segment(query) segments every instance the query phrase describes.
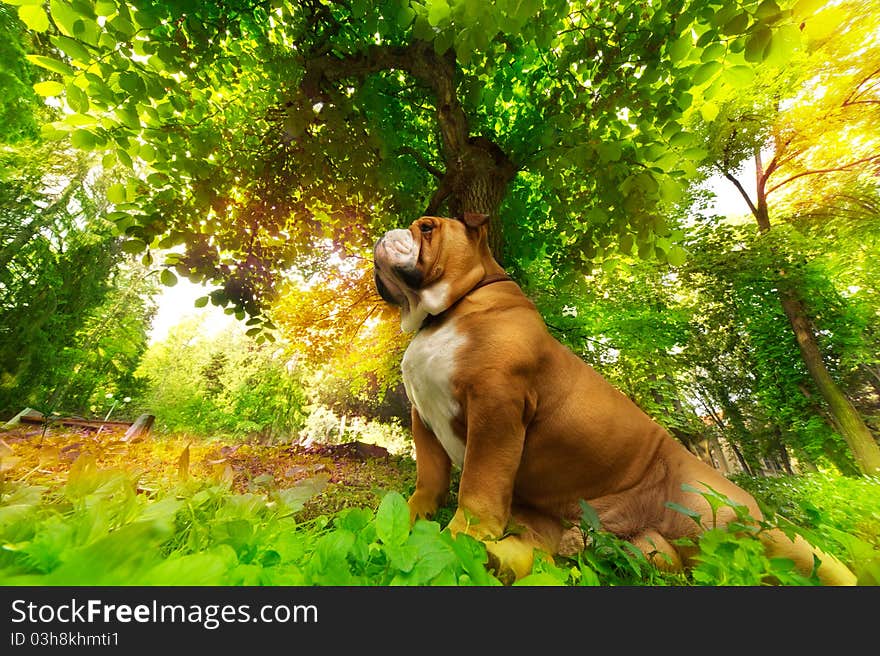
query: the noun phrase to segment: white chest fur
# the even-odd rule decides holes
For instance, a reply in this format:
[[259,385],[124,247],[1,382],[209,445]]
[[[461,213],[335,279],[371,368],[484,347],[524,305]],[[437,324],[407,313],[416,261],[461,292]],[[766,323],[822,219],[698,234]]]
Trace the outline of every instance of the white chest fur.
[[465,448],[464,442],[453,432],[452,421],[459,413],[460,407],[453,395],[452,378],[455,369],[456,355],[466,342],[465,337],[456,330],[453,322],[448,322],[426,336],[424,331],[418,333],[407,348],[402,361],[402,376],[407,394],[423,421],[439,440],[454,464],[463,466]]

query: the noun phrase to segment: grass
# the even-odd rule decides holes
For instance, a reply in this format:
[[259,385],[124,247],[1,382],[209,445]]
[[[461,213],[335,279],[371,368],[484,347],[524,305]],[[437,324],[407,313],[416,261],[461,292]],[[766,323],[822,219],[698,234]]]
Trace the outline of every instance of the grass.
[[[344,446],[311,450],[295,446],[232,443],[175,436],[128,444],[117,434],[49,432],[45,436],[18,431],[4,434],[0,450],[0,585],[501,585],[488,566],[484,544],[462,535],[455,539],[442,529],[454,510],[454,497],[433,522],[421,521],[410,527],[405,499],[415,485],[415,463],[407,456],[368,457]],[[586,507],[582,527],[591,546],[575,558],[539,556],[533,574],[517,583],[530,585],[758,585],[771,576],[786,585],[809,585],[816,581],[793,575],[783,563],[768,561],[755,537],[718,530],[709,532],[699,543],[701,558],[688,575],[660,573],[632,546],[603,531]],[[813,474],[799,477],[737,480],[756,495],[779,525],[799,524],[814,542],[854,565],[862,583],[879,582],[880,480]]]

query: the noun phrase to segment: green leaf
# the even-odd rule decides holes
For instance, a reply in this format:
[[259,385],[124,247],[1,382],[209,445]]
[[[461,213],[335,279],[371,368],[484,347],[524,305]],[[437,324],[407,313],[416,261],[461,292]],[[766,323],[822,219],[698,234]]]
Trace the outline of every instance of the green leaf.
[[65,36],[57,36],[50,39],[53,43],[72,59],[85,63],[90,61],[91,57],[87,49],[78,41],[72,38]]
[[428,22],[433,27],[438,27],[449,18],[451,11],[450,7],[446,0],[429,0],[428,9]]
[[566,582],[546,571],[537,573],[530,574],[514,582],[512,586],[564,586]]
[[685,58],[692,48],[693,43],[690,35],[686,35],[674,41],[668,46],[667,51],[672,61],[677,62],[681,61]]
[[722,69],[722,64],[718,61],[709,61],[699,66],[695,72],[692,79],[695,86],[698,86],[710,80],[716,73]]
[[581,518],[580,522],[583,527],[588,530],[597,531],[601,530],[601,522],[597,513],[593,507],[583,499],[579,500],[579,505],[581,509]]
[[89,100],[87,94],[74,83],[70,83],[65,87],[67,104],[79,114],[86,114],[89,109]]
[[122,89],[129,93],[132,97],[137,98],[142,97],[146,90],[146,87],[143,80],[140,75],[133,71],[125,71],[119,78],[119,84]]
[[674,245],[667,251],[667,261],[674,266],[681,266],[687,261],[687,252],[680,246]]
[[38,32],[45,32],[49,27],[49,21],[47,15],[41,6],[37,5],[25,5],[18,8],[18,13],[19,17],[29,29]]
[[697,162],[701,161],[706,158],[708,153],[706,149],[702,147],[694,147],[686,149],[682,152],[682,156],[690,160]]
[[137,239],[131,239],[126,241],[121,245],[121,249],[125,252],[131,254],[137,254],[142,252],[146,250],[146,244],[143,240]]
[[68,76],[73,74],[73,70],[66,64],[53,58],[37,55],[26,55],[26,59],[33,64],[62,75]]
[[81,20],[80,14],[69,4],[60,0],[50,0],[50,10],[53,18],[60,31],[67,36],[72,37],[77,33],[76,23]]
[[722,75],[725,83],[736,89],[741,89],[749,86],[754,81],[756,73],[753,67],[745,65],[737,65],[725,69]]
[[711,102],[707,102],[700,107],[700,111],[704,121],[709,122],[713,121],[717,116],[719,112],[719,107],[715,103]]
[[611,162],[620,160],[622,152],[620,145],[615,142],[604,142],[598,145],[597,150],[598,153],[602,162]]
[[771,38],[771,30],[767,27],[762,25],[748,36],[746,40],[744,55],[746,61],[757,63],[763,60],[765,49]]
[[723,59],[726,53],[727,49],[726,45],[722,43],[712,43],[704,49],[700,57],[701,62],[717,61]]
[[84,150],[90,150],[94,149],[98,142],[96,135],[90,131],[85,129],[77,129],[71,135],[71,144],[75,147]]
[[127,103],[127,104],[116,109],[115,114],[121,124],[133,130],[139,130],[141,126],[139,116],[137,112],[136,107],[133,103]]
[[726,35],[733,35],[740,34],[744,32],[749,23],[749,15],[747,12],[743,11],[727,21],[721,29],[721,32]]
[[117,12],[117,3],[113,0],[98,0],[95,4],[95,13],[99,16],[108,17]]
[[110,186],[107,190],[107,197],[109,201],[115,204],[121,204],[127,201],[126,187],[123,184],[117,183]]
[[779,17],[781,9],[775,0],[763,0],[758,6],[755,12],[755,16],[766,22],[772,22]]
[[792,25],[782,25],[772,34],[763,54],[764,62],[772,66],[783,66],[789,61],[793,52],[800,44],[801,37],[800,32],[796,26]]
[[665,506],[671,509],[681,513],[692,519],[699,525],[701,524],[701,514],[691,509],[685,507],[680,504],[672,502],[666,502]]
[[[322,492],[329,482],[329,476],[325,474],[319,474],[302,480],[301,480],[291,487],[277,490],[273,494],[289,513],[297,512],[302,509],[307,501]],[[206,304],[199,305],[198,301],[206,297],[202,297],[196,301],[196,307],[202,307]]]
[[392,492],[385,495],[380,503],[376,516],[376,526],[377,534],[384,544],[401,545],[407,540],[410,530],[410,518],[408,505],[400,493]]
[[159,274],[159,280],[167,287],[174,287],[177,283],[177,277],[171,269],[162,269],[162,273]]
[[60,95],[64,90],[64,85],[56,81],[42,81],[44,82],[39,82],[33,85],[33,88],[36,93],[42,96],[48,97]]

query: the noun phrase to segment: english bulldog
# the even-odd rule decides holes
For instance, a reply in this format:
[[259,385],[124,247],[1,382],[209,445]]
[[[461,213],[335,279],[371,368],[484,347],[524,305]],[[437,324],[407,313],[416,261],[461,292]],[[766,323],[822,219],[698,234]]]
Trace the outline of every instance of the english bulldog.
[[[399,308],[402,330],[414,334],[402,360],[403,383],[412,406],[412,428],[417,464],[417,485],[408,502],[412,519],[429,518],[444,503],[450,487],[451,466],[461,467],[457,509],[448,527],[453,534],[466,533],[485,542],[492,564],[503,578],[520,578],[531,571],[535,547],[551,554],[572,554],[585,547],[579,526],[582,499],[596,510],[603,528],[633,543],[658,567],[677,570],[687,566],[693,552],[675,544],[679,538],[697,539],[703,528],[692,518],[666,505],[668,501],[701,514],[703,527],[712,523],[713,511],[703,492],[713,490],[746,507],[755,520],[763,517],[754,498],[690,452],[632,402],[550,334],[534,305],[492,256],[487,243],[487,216],[467,213],[460,219],[422,216],[405,229],[390,230],[377,241],[374,250],[375,285],[382,298]],[[817,573],[823,584],[855,584],[855,577],[840,561],[811,547],[801,536],[791,540],[778,529],[759,533],[770,555],[790,558],[806,576],[813,572],[815,555],[820,562]],[[714,520],[719,527],[736,518],[731,506],[720,508]]]

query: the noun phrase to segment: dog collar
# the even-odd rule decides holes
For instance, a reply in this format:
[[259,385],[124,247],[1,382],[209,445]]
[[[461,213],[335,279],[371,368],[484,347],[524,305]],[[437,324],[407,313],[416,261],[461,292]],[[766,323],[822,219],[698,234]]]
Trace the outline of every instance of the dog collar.
[[488,285],[498,282],[514,281],[508,274],[492,274],[485,277],[481,280],[446,309],[436,315],[428,315],[422,323],[420,330],[436,323],[455,307],[459,303],[465,298],[477,290]]

